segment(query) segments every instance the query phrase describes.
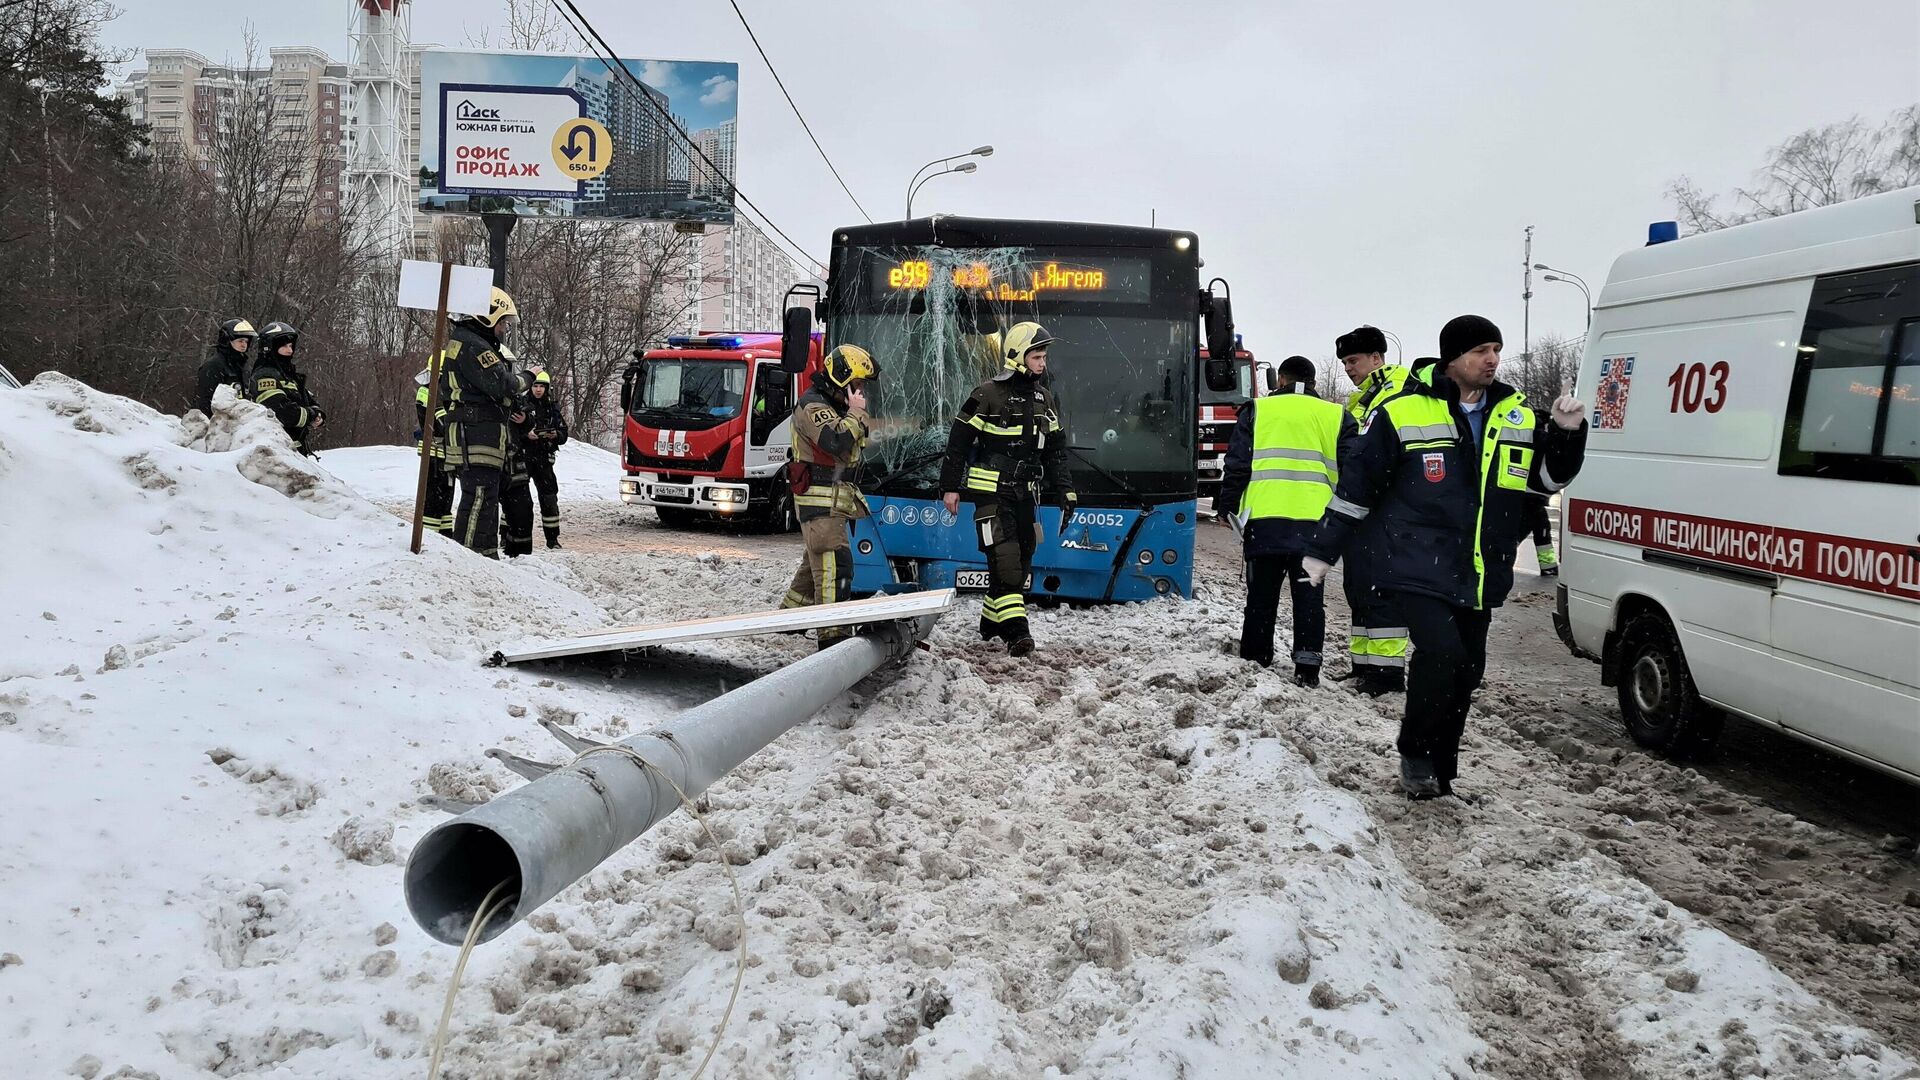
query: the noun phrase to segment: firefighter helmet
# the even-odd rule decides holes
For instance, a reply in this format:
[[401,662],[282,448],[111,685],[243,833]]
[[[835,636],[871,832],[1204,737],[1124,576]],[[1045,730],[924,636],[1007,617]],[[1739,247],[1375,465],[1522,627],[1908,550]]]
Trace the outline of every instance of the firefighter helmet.
[[237,318],[227,320],[221,324],[218,334],[217,345],[227,346],[236,339],[245,338],[251,340],[259,337],[258,332],[248,320]]
[[282,344],[294,344],[297,350],[298,330],[290,324],[280,321],[274,321],[267,324],[262,330],[259,336],[260,347],[263,353],[271,354],[276,353]]
[[831,351],[823,363],[823,370],[828,382],[844,390],[856,381],[873,379],[877,377],[877,365],[867,351],[855,345],[841,344]]
[[1003,365],[1007,371],[1024,371],[1024,359],[1027,353],[1035,349],[1044,349],[1054,341],[1053,337],[1037,322],[1028,321],[1015,324],[1003,337],[1004,347],[1002,351]]
[[486,313],[467,316],[473,321],[491,329],[497,329],[501,320],[507,317],[518,317],[517,308],[511,296],[504,290],[496,286],[492,288],[489,309]]
[[534,376],[534,384],[551,384],[552,379],[549,373],[545,370],[541,370]]

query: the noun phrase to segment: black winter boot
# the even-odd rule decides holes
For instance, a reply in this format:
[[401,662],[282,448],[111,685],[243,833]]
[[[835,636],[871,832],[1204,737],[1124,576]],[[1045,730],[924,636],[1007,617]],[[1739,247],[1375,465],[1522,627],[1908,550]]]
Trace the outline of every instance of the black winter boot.
[[1422,800],[1435,798],[1443,792],[1430,760],[1424,757],[1401,755],[1400,760],[1400,784],[1403,792],[1413,799]]
[[1317,688],[1320,684],[1320,665],[1296,665],[1294,671],[1293,682],[1297,685],[1310,688]]
[[1032,653],[1035,647],[1035,640],[1030,636],[1022,636],[1008,643],[1008,651],[1011,656],[1022,657]]
[[544,527],[546,546],[549,549],[558,549],[562,546],[559,542],[559,527]]

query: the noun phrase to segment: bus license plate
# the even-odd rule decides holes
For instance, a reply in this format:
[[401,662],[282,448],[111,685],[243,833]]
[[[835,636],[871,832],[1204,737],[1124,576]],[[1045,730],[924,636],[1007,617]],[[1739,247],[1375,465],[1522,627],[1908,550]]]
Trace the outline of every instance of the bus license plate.
[[988,588],[989,580],[988,572],[983,570],[961,570],[956,572],[954,586],[957,591],[984,591]]

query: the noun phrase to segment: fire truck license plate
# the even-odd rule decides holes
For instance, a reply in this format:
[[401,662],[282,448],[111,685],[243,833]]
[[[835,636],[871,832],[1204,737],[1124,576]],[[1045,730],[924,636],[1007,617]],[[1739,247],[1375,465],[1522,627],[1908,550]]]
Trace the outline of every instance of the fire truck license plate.
[[960,570],[955,573],[955,589],[963,591],[984,591],[988,588],[989,579],[988,572],[983,570]]
[[651,494],[657,498],[666,498],[680,500],[691,500],[692,490],[689,486],[670,484],[656,484],[651,487]]

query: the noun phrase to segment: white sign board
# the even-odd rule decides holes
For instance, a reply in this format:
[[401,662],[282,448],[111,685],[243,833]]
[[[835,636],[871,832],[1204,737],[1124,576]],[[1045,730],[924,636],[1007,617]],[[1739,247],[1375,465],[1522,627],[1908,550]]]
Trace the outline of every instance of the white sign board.
[[[586,114],[581,97],[569,88],[445,83],[440,86],[439,190],[446,194],[539,196],[577,200],[582,193],[582,179],[565,171],[566,159],[556,152],[556,141]],[[611,140],[600,141],[610,158]]]
[[[451,278],[448,299],[448,312],[457,315],[481,315],[487,313],[491,304],[492,274],[488,268],[459,265],[451,267]],[[402,260],[397,302],[400,307],[435,311],[438,305],[441,263],[413,260]]]

